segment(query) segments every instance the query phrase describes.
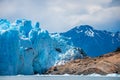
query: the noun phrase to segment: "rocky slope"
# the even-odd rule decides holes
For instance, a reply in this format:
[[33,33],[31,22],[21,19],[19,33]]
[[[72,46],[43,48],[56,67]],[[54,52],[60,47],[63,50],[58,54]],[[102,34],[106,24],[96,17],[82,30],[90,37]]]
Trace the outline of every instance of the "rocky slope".
[[80,59],[74,60],[69,62],[64,65],[56,66],[49,69],[46,73],[49,74],[75,74],[73,75],[86,74],[84,75],[89,74],[96,73],[104,75],[105,74],[113,73],[117,73],[120,74],[120,49],[117,50],[117,51],[106,54],[102,56],[100,56],[96,58],[90,58],[88,57],[84,59]]

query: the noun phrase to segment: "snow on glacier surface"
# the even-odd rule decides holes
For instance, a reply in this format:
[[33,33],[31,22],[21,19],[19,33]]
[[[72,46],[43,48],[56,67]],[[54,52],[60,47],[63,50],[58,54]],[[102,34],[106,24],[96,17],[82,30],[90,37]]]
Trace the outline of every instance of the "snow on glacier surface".
[[[25,74],[44,73],[47,69],[54,65],[61,64],[64,62],[68,61],[71,59],[82,58],[84,57],[83,53],[84,53],[80,48],[76,48],[72,46],[72,44],[67,38],[63,37],[58,34],[53,34],[55,35],[49,34],[49,32],[40,28],[40,24],[38,22],[34,25],[32,27],[32,22],[29,20],[17,20],[13,23],[11,23],[5,19],[0,19],[0,75],[8,75]],[[80,54],[81,53],[83,54]]]

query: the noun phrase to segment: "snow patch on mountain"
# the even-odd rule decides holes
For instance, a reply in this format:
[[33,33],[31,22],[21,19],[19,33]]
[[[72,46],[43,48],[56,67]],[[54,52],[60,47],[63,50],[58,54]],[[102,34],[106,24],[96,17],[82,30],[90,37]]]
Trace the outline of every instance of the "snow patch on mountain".
[[85,31],[85,33],[87,36],[94,37],[94,32],[92,30],[88,31],[89,30]]

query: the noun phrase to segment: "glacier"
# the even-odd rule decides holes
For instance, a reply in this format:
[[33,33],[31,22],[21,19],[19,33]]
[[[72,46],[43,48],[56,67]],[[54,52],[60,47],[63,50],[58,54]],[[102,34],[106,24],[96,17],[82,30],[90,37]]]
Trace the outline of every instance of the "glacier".
[[72,42],[69,41],[69,38],[64,37],[59,34],[51,34],[46,30],[41,29],[40,27],[40,23],[38,21],[34,26],[30,20],[20,19],[12,23],[9,21],[5,19],[0,19],[0,75],[16,75],[21,74],[26,75],[37,74],[37,73],[41,74],[45,72],[46,70],[55,65],[60,65],[72,60],[79,58],[84,58],[86,55],[86,53],[80,48],[74,46]]

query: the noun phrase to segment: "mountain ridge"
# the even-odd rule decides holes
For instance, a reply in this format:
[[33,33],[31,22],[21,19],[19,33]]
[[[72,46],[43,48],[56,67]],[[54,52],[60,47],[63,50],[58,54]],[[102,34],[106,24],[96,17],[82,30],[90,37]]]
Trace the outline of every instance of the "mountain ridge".
[[74,46],[81,47],[89,56],[94,57],[99,56],[106,53],[110,52],[114,50],[118,47],[120,47],[120,33],[119,31],[115,33],[104,30],[97,30],[92,27],[88,25],[83,25],[75,27],[70,30],[69,30],[66,32],[60,33],[60,35],[70,38],[73,43]]

